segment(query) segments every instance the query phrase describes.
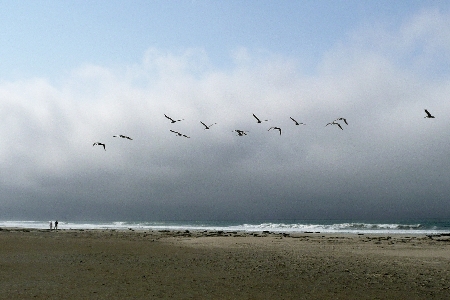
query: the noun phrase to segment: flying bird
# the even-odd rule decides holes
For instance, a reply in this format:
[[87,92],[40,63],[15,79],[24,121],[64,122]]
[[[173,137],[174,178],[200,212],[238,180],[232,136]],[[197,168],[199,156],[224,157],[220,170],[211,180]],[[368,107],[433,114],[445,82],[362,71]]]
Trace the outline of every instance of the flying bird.
[[426,109],[425,108],[425,113],[428,115],[423,118],[435,118],[435,116],[431,115],[431,113]]
[[257,121],[257,123],[261,123],[269,120],[265,120],[261,121],[254,113],[253,116]]
[[169,130],[174,133],[178,136],[183,137],[190,138],[190,137],[179,132],[173,130]]
[[96,145],[103,146],[103,147],[106,152],[105,145],[104,143],[97,142],[92,145],[95,146]]
[[232,132],[237,132],[237,136],[242,136],[247,135],[247,133],[248,131],[239,130],[235,130]]
[[115,135],[112,137],[118,137],[127,139],[132,140],[133,140],[133,139],[127,136],[123,135]]
[[338,123],[334,121],[333,122],[327,123],[326,126],[331,125],[336,125],[342,130],[343,130],[342,126]]
[[171,123],[176,123],[176,122],[184,120],[184,119],[175,120],[165,114],[164,115],[165,117],[171,121]]
[[208,126],[204,123],[200,121],[200,122],[205,128],[204,129],[206,130],[211,128],[209,127],[211,127],[216,124],[218,123],[214,123]]
[[279,130],[280,136],[281,134],[281,128],[277,127],[271,127],[267,130],[270,131],[271,129],[278,130]]
[[307,125],[301,122],[300,123],[296,121],[296,120],[291,117],[290,118],[294,123],[295,121],[295,125],[301,125],[299,124],[303,125]]

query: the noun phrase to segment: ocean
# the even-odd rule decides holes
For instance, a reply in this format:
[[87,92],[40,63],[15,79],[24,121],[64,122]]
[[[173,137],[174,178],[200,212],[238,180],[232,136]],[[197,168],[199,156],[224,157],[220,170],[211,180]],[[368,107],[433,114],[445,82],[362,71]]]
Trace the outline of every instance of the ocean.
[[[450,233],[450,220],[446,219],[429,219],[427,220],[387,221],[376,221],[376,222],[348,220],[286,220],[246,222],[206,221],[169,221],[147,222],[123,222],[119,221],[111,222],[75,222],[59,220],[58,229],[95,229],[104,230],[108,229],[125,230],[129,229],[138,230],[182,230],[223,231],[232,231],[255,232],[268,231],[276,233],[302,233],[306,232],[335,233],[376,234],[418,234],[416,235]],[[0,221],[0,228],[15,228],[48,229],[50,220],[46,221]]]

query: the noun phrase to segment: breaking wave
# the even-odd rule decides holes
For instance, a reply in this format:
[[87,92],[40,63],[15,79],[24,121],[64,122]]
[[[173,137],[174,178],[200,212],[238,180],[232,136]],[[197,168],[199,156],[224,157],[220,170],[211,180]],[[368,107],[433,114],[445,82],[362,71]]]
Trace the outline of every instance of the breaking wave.
[[312,224],[296,223],[292,224],[280,223],[263,223],[258,225],[246,224],[242,225],[249,230],[263,230],[276,231],[299,232],[311,231],[316,232],[318,231],[323,232],[370,232],[378,233],[383,232],[397,232],[401,233],[403,232],[420,231],[420,232],[424,231],[428,232],[431,228],[427,228],[420,224],[386,224],[364,223],[346,223],[324,224]]
[[[255,232],[268,231],[272,232],[301,233],[307,232],[336,233],[378,233],[401,234],[425,234],[450,233],[450,222],[447,220],[442,221],[428,220],[421,222],[400,222],[396,223],[372,222],[341,222],[321,221],[320,220],[313,222],[304,222],[300,221],[290,222],[274,222],[244,223],[217,221],[210,221],[206,222],[200,221],[177,221],[171,222],[167,221],[157,222],[124,222],[120,221],[112,222],[71,222],[59,221],[59,229],[110,229],[125,230],[129,229],[138,230],[210,230],[233,231]],[[49,221],[0,221],[0,228],[4,227],[13,228],[24,228],[49,229]]]

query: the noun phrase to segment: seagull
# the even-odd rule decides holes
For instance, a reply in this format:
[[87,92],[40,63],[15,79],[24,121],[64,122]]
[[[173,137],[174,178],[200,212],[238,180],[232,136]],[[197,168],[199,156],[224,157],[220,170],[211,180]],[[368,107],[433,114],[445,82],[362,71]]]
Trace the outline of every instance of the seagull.
[[206,130],[211,128],[209,127],[211,127],[216,124],[218,123],[214,123],[208,126],[204,123],[200,121],[200,122],[205,128],[204,129]]
[[281,134],[281,128],[277,127],[272,127],[268,129],[268,131],[272,130],[270,129],[279,130],[280,136]]
[[338,125],[338,127],[342,130],[343,130],[342,126],[338,123],[334,121],[333,122],[327,123],[326,126],[331,125]]
[[112,137],[118,137],[127,139],[132,140],[133,140],[133,139],[127,136],[123,135],[115,135]]
[[247,133],[248,131],[239,130],[235,130],[232,132],[237,132],[238,136],[242,136],[247,135]]
[[254,113],[253,116],[257,121],[257,123],[262,123],[263,121],[267,121],[269,120],[265,120],[261,121]]
[[97,142],[92,145],[95,146],[96,145],[103,146],[103,147],[106,152],[105,145],[104,143]]
[[172,132],[176,134],[181,137],[182,136],[183,137],[190,138],[190,137],[179,132],[173,130],[169,130]]
[[339,121],[340,120],[344,121],[344,122],[347,126],[348,124],[346,119],[341,117],[341,118],[336,119],[335,121]]
[[300,122],[300,123],[296,121],[296,120],[291,117],[289,118],[296,123],[294,124],[297,125],[301,125],[299,124],[303,125],[307,125],[305,124]]
[[435,118],[435,116],[432,116],[430,112],[426,109],[425,108],[425,113],[428,115],[423,118]]
[[176,123],[176,122],[184,120],[184,119],[175,120],[170,117],[168,117],[165,113],[164,115],[165,117],[171,121],[171,123]]

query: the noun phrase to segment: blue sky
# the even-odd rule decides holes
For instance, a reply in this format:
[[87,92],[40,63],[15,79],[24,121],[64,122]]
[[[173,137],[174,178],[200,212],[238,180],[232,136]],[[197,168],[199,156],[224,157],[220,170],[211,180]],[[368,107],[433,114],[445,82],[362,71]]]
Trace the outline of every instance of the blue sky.
[[[450,120],[445,117],[450,114],[450,3],[445,1],[65,1],[1,1],[0,24],[0,163],[1,219],[117,220],[232,219],[391,218],[449,217]],[[350,124],[339,127],[324,125],[344,116]],[[437,118],[427,120],[423,109],[429,109]],[[183,121],[171,124],[164,114]],[[130,136],[133,141],[112,137],[118,134]],[[247,136],[236,136],[236,129],[248,131]],[[270,121],[258,124],[252,114]],[[268,129],[274,126],[282,128],[282,135]],[[307,125],[296,127],[290,116]],[[200,122],[216,125],[206,131]],[[106,150],[92,144],[96,142],[106,143]],[[175,135],[171,130],[187,135],[189,139]]]
[[55,77],[86,63],[108,66],[113,65],[138,63],[147,49],[151,47],[175,53],[183,52],[187,48],[203,48],[215,67],[225,67],[231,62],[230,53],[240,47],[297,58],[313,71],[323,54],[340,42],[346,41],[353,31],[369,26],[381,26],[396,30],[402,20],[416,12],[431,7],[447,9],[449,5],[444,1],[409,1],[404,3],[396,1],[178,1],[75,1],[2,1],[2,11],[0,19],[3,63],[1,74],[4,79],[21,77]]

